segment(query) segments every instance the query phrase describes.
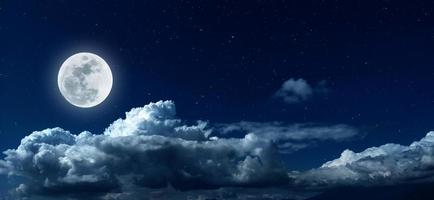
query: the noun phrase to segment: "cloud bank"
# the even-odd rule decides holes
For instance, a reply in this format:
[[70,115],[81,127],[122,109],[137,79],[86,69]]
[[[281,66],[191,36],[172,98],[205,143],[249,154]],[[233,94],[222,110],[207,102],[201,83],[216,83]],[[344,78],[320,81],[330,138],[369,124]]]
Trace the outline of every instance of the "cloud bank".
[[414,142],[408,146],[390,143],[377,147],[372,147],[358,153],[348,150],[343,151],[340,157],[334,160],[325,163],[319,168],[300,173],[292,173],[293,177],[299,185],[307,185],[311,187],[331,187],[349,185],[369,186],[376,185],[387,185],[403,183],[434,182],[434,132],[429,132],[426,136],[419,141]]
[[175,104],[170,101],[159,101],[140,108],[136,108],[126,113],[126,118],[118,120],[108,127],[104,133],[98,135],[86,132],[75,135],[60,128],[55,128],[34,132],[22,140],[18,148],[5,151],[6,158],[0,161],[0,173],[24,178],[22,182],[14,191],[15,195],[22,197],[31,196],[55,196],[59,195],[73,197],[79,193],[81,198],[86,195],[92,197],[103,197],[110,194],[116,194],[134,188],[166,188],[170,186],[177,190],[208,189],[223,187],[257,187],[281,185],[287,184],[288,180],[285,168],[278,158],[275,147],[271,142],[260,139],[253,134],[248,134],[241,138],[212,139],[208,138],[210,131],[206,129],[206,122],[198,121],[196,125],[185,125],[180,120],[175,118]]
[[327,90],[325,87],[325,82],[323,81],[320,82],[317,87],[313,87],[305,80],[300,78],[298,79],[290,78],[282,84],[281,88],[278,89],[274,95],[274,97],[281,100],[286,103],[290,104],[299,103],[307,100],[312,97],[315,93],[319,93],[323,92]]
[[[60,128],[47,129],[34,132],[23,139],[18,147],[4,152],[5,158],[0,161],[0,174],[16,177],[17,186],[11,192],[15,199],[102,199],[106,200],[139,199],[179,199],[194,198],[241,199],[245,198],[258,199],[279,199],[297,196],[294,189],[312,190],[323,189],[346,185],[384,185],[401,183],[434,181],[434,132],[428,133],[424,138],[408,146],[389,144],[370,148],[358,153],[346,149],[339,158],[325,163],[321,167],[301,172],[290,172],[286,166],[291,163],[282,163],[281,154],[303,148],[312,142],[329,140],[338,141],[349,139],[357,135],[357,130],[344,124],[321,126],[311,124],[300,124],[290,125],[278,122],[243,122],[228,124],[211,125],[203,121],[198,121],[194,124],[188,124],[177,118],[175,106],[172,101],[160,101],[127,111],[125,118],[116,120],[101,134],[94,134],[85,131],[77,135]],[[237,136],[234,132],[242,133]]]

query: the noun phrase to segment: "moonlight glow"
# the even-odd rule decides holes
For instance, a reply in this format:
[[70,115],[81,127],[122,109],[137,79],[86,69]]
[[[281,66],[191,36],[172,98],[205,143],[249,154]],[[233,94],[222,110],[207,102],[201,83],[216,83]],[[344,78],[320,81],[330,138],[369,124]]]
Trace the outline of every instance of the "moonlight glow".
[[68,58],[62,65],[58,74],[58,86],[61,93],[68,102],[78,107],[87,108],[96,106],[105,100],[108,96],[111,90],[113,82],[112,74],[108,64],[100,57],[94,54],[85,52],[83,53],[78,53]]

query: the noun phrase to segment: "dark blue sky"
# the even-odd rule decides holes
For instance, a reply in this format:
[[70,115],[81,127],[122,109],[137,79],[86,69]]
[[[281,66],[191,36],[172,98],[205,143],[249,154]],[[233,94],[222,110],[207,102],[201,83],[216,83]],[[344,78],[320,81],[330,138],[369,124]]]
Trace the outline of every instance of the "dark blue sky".
[[[23,137],[36,130],[59,126],[76,133],[86,130],[99,134],[112,122],[133,107],[142,106],[152,101],[171,99],[176,102],[178,116],[188,120],[202,119],[218,123],[227,123],[241,121],[279,121],[290,123],[348,124],[361,131],[365,137],[341,143],[328,142],[287,156],[288,162],[299,160],[290,168],[301,169],[316,167],[325,161],[337,157],[346,147],[356,151],[390,142],[406,144],[421,138],[430,130],[434,129],[432,117],[434,108],[434,4],[428,1],[255,1],[178,1],[168,0],[128,1],[18,1],[2,0],[0,4],[0,150],[15,148]],[[68,104],[61,96],[57,87],[57,72],[61,64],[68,56],[81,51],[89,51],[100,55],[110,64],[114,77],[114,88],[108,99],[100,106],[90,109],[79,109]],[[328,93],[297,104],[286,104],[271,97],[288,78],[302,78],[314,85],[325,79]]]

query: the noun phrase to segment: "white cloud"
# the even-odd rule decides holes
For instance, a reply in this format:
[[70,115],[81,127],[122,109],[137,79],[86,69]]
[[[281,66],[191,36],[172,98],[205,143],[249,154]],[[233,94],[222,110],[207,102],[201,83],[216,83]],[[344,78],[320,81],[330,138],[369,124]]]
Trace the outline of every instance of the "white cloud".
[[143,107],[133,109],[126,113],[126,118],[117,120],[106,129],[104,134],[113,137],[137,135],[160,135],[168,137],[175,137],[190,140],[206,140],[210,131],[206,129],[207,123],[199,120],[196,125],[189,126],[182,123],[180,119],[175,118],[176,112],[175,104],[171,101],[160,101],[155,103],[151,103]]
[[306,80],[300,78],[298,79],[290,78],[282,84],[281,88],[277,91],[274,95],[275,98],[280,99],[285,102],[291,104],[295,103],[299,103],[307,100],[312,97],[315,93],[323,92],[326,91],[325,85],[325,81],[321,81],[316,88],[312,87]]
[[404,183],[434,181],[434,132],[429,132],[426,136],[419,141],[414,142],[410,145],[406,146],[395,144],[387,144],[377,147],[372,147],[358,153],[348,150],[343,151],[340,157],[334,160],[325,163],[319,168],[305,172],[292,174],[299,184],[303,184],[321,187],[325,186],[329,187],[343,185],[378,185]]

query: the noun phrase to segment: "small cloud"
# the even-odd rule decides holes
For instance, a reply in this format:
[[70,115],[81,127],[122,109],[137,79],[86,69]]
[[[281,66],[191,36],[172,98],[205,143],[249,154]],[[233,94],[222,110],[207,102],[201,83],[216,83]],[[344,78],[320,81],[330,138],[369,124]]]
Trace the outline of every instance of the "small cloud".
[[290,78],[282,84],[281,88],[276,92],[275,93],[273,97],[281,100],[286,103],[291,104],[299,103],[307,100],[317,93],[323,93],[327,91],[327,89],[325,86],[326,81],[320,81],[316,87],[312,87],[306,80],[300,78],[298,79]]

